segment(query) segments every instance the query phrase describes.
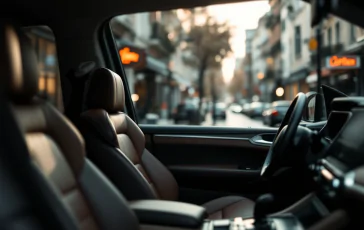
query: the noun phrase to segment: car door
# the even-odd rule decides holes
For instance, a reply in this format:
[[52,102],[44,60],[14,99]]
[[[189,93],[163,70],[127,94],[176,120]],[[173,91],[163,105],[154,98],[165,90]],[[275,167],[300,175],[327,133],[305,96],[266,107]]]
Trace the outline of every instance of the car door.
[[[166,42],[164,35],[169,35],[171,40],[175,33],[157,33],[168,28],[163,25],[141,20],[161,15],[170,18],[171,26],[180,25],[179,20],[173,12],[149,12],[131,15],[136,25],[143,25],[148,38],[153,38],[153,42],[146,39],[145,47],[150,47],[140,51],[141,40],[126,43],[125,39],[144,35],[125,30],[122,19],[118,17],[111,19],[111,24],[113,36],[104,36],[109,40],[105,46],[113,44],[116,51],[109,55],[121,55],[111,57],[107,64],[123,78],[126,95],[127,114],[137,122],[145,135],[146,143],[146,148],[170,170],[176,179],[180,189],[180,200],[187,202],[199,204],[221,196],[233,194],[240,195],[254,199],[259,195],[270,191],[260,176],[260,169],[264,161],[278,128],[269,128],[263,125],[261,119],[262,109],[253,114],[253,118],[249,117],[250,111],[246,115],[232,112],[230,108],[226,108],[226,118],[218,121],[214,119],[212,106],[206,110],[201,119],[194,115],[191,124],[200,124],[191,126],[173,124],[173,109],[183,101],[193,100],[197,102],[200,112],[204,104],[211,105],[219,103],[228,103],[228,93],[224,83],[222,68],[217,68],[215,63],[208,66],[188,65],[188,52],[181,48],[183,44],[172,49],[163,42],[156,48],[154,37]],[[141,57],[140,61],[131,64],[121,52],[125,47],[136,52],[133,53]],[[252,89],[249,96],[249,101],[253,100],[260,104],[272,100],[267,98],[255,99]],[[242,84],[235,84],[232,80],[232,85],[238,85],[236,93],[242,95]],[[224,48],[216,50],[222,55],[226,53]],[[173,57],[168,63],[163,56]],[[197,74],[203,66],[205,73]],[[208,57],[215,61],[221,57]],[[217,46],[228,44],[225,40]],[[212,31],[206,23],[207,32]],[[208,41],[221,41],[216,38]],[[258,87],[250,87],[259,91]],[[105,53],[109,50],[107,46]]]
[[149,125],[141,124],[140,127],[144,133],[146,138],[146,146],[174,175],[180,187],[180,200],[195,203],[202,203],[216,197],[233,194],[243,195],[254,199],[256,196],[265,192],[265,187],[260,178],[260,168],[266,156],[277,129],[271,128],[249,128],[227,127],[180,126],[167,126]]

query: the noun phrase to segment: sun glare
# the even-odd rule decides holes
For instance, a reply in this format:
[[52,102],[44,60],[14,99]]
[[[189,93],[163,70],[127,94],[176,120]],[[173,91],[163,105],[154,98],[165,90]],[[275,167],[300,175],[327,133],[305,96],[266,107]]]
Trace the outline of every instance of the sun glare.
[[222,63],[222,69],[224,80],[225,82],[229,82],[232,78],[234,73],[235,65],[235,58],[243,57],[245,53],[245,31],[248,29],[255,29],[258,25],[259,18],[269,11],[270,7],[269,6],[268,1],[255,1],[253,2],[240,3],[217,5],[209,6],[208,9],[209,14],[215,17],[219,22],[223,22],[227,21],[234,28],[230,42],[233,52],[233,56],[230,56],[224,59]]

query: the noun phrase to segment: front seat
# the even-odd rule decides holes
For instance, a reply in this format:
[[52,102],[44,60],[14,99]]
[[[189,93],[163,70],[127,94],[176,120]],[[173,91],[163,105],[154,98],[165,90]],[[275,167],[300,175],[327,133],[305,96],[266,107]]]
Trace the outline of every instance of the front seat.
[[[42,189],[38,189],[38,193],[53,203],[56,208],[48,212],[64,213],[57,216],[72,229],[96,230],[101,229],[110,230],[119,229],[138,230],[138,220],[134,214],[128,207],[128,203],[120,193],[98,169],[89,161],[85,159],[85,146],[81,135],[69,121],[49,103],[37,97],[39,73],[35,53],[31,46],[30,41],[26,36],[9,24],[0,25],[0,43],[1,49],[0,58],[1,62],[0,71],[5,80],[7,95],[11,103],[13,115],[21,132],[20,137],[12,139],[13,144],[25,148],[25,155],[20,159],[22,163],[27,160],[42,181],[46,180],[45,186],[50,193],[44,193]],[[29,220],[18,224],[16,229],[20,229],[22,224],[30,225]],[[24,173],[23,163],[16,169]],[[19,217],[23,213],[15,213]],[[16,157],[14,152],[12,157]]]
[[[81,124],[80,129],[85,139],[88,156],[100,169],[116,186],[128,200],[147,199],[178,200],[179,194],[179,190],[177,182],[169,170],[145,148],[145,137],[138,125],[124,112],[125,106],[125,96],[123,82],[119,75],[105,68],[99,68],[94,71],[89,80],[88,87],[86,94],[85,103],[88,110],[81,114]],[[232,218],[237,217],[249,218],[253,216],[254,202],[246,198],[237,196],[229,196],[213,200],[203,205],[207,210],[210,219]]]

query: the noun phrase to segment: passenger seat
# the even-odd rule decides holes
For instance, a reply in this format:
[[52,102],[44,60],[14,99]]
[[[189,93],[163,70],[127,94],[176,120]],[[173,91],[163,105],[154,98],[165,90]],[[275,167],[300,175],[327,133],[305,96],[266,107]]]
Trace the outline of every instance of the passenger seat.
[[[88,156],[107,177],[112,181],[128,200],[145,199],[156,199],[177,201],[179,197],[179,188],[175,179],[169,170],[145,148],[145,138],[143,133],[136,123],[124,112],[125,106],[125,96],[123,83],[119,75],[105,68],[99,68],[91,74],[85,100],[86,106],[89,109],[81,115],[80,129],[85,139],[87,148]],[[206,209],[210,219],[218,219],[239,217],[248,218],[253,217],[254,202],[246,198],[238,196],[228,196],[213,200],[203,205]]]
[[0,68],[2,76],[7,77],[6,82],[8,90],[8,96],[12,104],[12,111],[22,132],[22,139],[12,140],[20,144],[25,143],[35,167],[47,180],[51,189],[60,201],[60,208],[70,215],[71,219],[79,229],[91,230],[102,229],[106,230],[121,229],[138,229],[138,222],[136,216],[128,207],[128,203],[119,192],[90,161],[85,159],[85,146],[81,135],[69,121],[49,103],[37,97],[39,72],[37,68],[36,56],[28,38],[13,26],[6,24],[4,28],[4,41],[1,45],[1,59],[2,63]]

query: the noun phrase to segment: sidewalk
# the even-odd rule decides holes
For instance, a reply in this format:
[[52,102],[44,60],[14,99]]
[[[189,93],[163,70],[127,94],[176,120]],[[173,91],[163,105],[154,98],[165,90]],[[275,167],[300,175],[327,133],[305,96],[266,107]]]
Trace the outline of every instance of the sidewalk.
[[160,119],[157,121],[157,125],[174,125],[174,121],[171,119]]

